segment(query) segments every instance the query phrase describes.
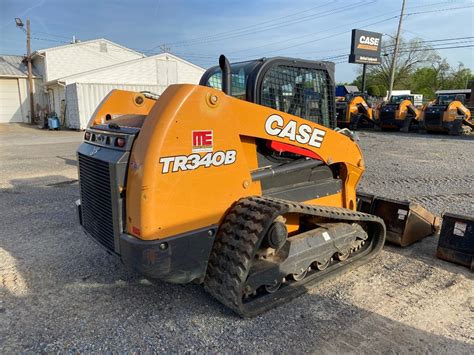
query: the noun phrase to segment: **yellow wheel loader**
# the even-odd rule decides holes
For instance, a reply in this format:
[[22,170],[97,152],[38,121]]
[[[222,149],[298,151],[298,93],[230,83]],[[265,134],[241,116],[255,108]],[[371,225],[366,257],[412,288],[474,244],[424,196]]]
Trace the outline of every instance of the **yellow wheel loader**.
[[356,93],[354,94],[347,94],[344,99],[345,100],[336,101],[336,112],[337,126],[341,128],[348,128],[352,130],[356,130],[360,128],[367,128],[375,126],[374,113],[373,109],[367,103],[365,95],[361,93]]
[[381,130],[393,129],[405,132],[419,128],[419,123],[421,116],[421,111],[417,109],[413,103],[415,99],[410,95],[395,95],[390,98],[390,100],[385,102],[380,105],[377,116],[377,122]]
[[[332,63],[282,58],[270,58],[232,64],[222,55],[219,66],[209,69],[203,76],[199,85],[171,85],[156,102],[134,92],[112,91],[98,107],[87,128],[84,143],[77,149],[81,199],[77,203],[80,222],[86,234],[125,264],[150,278],[176,283],[201,282],[210,294],[242,316],[253,316],[288,301],[323,281],[367,263],[379,253],[385,241],[385,224],[381,218],[357,210],[356,188],[365,168],[361,151],[348,130],[335,132],[334,67]],[[408,216],[397,205],[400,223]],[[369,202],[363,208],[371,209]]]
[[474,128],[474,123],[471,119],[471,111],[464,106],[465,95],[456,95],[438,95],[434,102],[428,104],[424,107],[422,116],[423,128],[429,132],[445,132],[451,135],[458,135],[469,134]]

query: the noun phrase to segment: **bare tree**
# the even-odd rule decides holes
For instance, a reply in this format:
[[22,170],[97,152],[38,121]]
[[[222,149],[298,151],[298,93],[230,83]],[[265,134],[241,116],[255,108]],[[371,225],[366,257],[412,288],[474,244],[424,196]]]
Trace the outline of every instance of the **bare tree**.
[[[431,48],[424,43],[419,39],[415,38],[407,41],[400,37],[400,44],[399,51],[396,62],[396,67],[394,81],[394,88],[396,88],[405,85],[412,73],[419,67],[425,63],[433,61],[436,54],[431,51]],[[389,87],[390,78],[390,74],[395,43],[395,39],[389,39],[382,49],[382,54],[381,65],[370,66],[368,71],[371,76],[386,87]]]

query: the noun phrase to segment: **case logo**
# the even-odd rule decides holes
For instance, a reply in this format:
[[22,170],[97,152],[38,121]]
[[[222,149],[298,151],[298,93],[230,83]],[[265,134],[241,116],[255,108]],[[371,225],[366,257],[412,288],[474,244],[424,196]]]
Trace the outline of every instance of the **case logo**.
[[100,147],[94,146],[90,152],[89,151],[89,156],[93,156],[98,153],[101,149]]
[[192,151],[193,153],[204,152],[212,152],[213,150],[213,131],[211,130],[194,130],[196,131],[192,131]]
[[281,138],[286,138],[291,141],[295,141],[301,144],[307,144],[313,147],[320,148],[325,136],[326,132],[317,128],[313,128],[306,124],[299,124],[295,121],[291,120],[285,123],[283,118],[277,114],[273,114],[266,119],[265,128],[266,133],[272,136],[277,136]]

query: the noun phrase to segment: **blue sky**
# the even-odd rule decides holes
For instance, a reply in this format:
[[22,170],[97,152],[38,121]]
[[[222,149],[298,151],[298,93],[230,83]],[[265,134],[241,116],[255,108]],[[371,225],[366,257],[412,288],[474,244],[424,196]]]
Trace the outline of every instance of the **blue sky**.
[[[395,35],[402,0],[355,0],[351,1],[335,0],[242,0],[238,1],[212,0],[93,0],[0,0],[0,54],[25,54],[25,34],[14,26],[14,17],[31,18],[33,50],[60,45],[71,40],[73,35],[82,40],[102,37],[147,54],[160,51],[160,45],[166,44],[172,52],[206,68],[217,63],[218,54],[224,53],[233,61],[281,55],[311,59],[320,59],[348,53],[352,27]],[[408,39],[418,37],[426,41],[440,39],[474,36],[474,0],[406,0],[406,13],[426,12],[407,16],[403,24],[403,36]],[[460,62],[474,70],[474,47],[438,51],[440,55],[447,58],[450,64],[455,65]],[[359,65],[341,63],[336,65],[336,80],[341,81],[352,81],[357,74]],[[460,45],[474,45],[474,39],[465,39]]]

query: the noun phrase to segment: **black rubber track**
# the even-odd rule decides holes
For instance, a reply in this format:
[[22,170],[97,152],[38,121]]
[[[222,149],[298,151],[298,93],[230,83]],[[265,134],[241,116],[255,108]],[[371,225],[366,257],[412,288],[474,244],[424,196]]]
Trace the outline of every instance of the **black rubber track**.
[[[372,215],[341,208],[318,206],[313,206],[276,199],[261,197],[248,197],[240,200],[231,208],[220,227],[212,250],[204,283],[205,290],[222,303],[243,317],[252,317],[287,302],[314,287],[321,282],[366,263],[375,257],[382,249],[385,239],[385,223],[379,218]],[[352,223],[364,222],[368,228],[368,246],[361,252],[356,254],[345,261],[336,263],[323,271],[319,271],[298,282],[291,283],[272,294],[268,294],[243,303],[243,297],[244,289],[249,272],[260,244],[270,225],[276,217],[286,213],[296,213],[303,215],[323,217],[332,221]]]

